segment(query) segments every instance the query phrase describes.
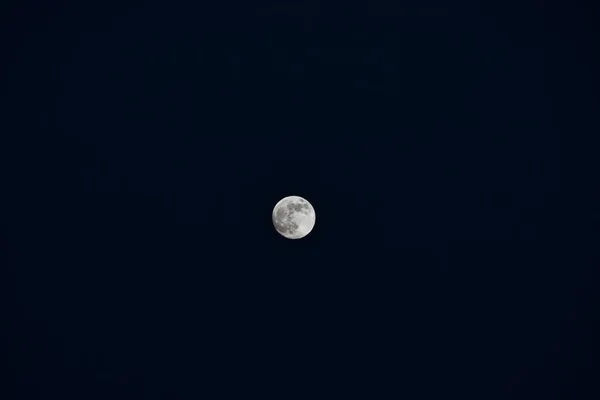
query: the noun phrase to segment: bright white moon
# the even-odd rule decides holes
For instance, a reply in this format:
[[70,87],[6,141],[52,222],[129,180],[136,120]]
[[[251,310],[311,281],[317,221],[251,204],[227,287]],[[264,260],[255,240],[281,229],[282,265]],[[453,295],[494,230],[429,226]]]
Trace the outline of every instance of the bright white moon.
[[289,239],[299,239],[304,237],[310,233],[314,227],[316,219],[316,215],[314,209],[310,203],[302,197],[296,196],[288,196],[279,201],[273,209],[272,218],[275,229],[283,236]]

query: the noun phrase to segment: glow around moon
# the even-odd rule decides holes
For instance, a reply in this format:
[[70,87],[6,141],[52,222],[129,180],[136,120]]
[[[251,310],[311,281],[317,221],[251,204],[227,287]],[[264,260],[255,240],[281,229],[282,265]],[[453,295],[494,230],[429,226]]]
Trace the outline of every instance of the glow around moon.
[[298,196],[288,196],[279,201],[274,207],[272,215],[273,224],[278,233],[289,239],[299,239],[304,237],[310,233],[314,227],[316,219],[316,215],[313,206],[305,199]]

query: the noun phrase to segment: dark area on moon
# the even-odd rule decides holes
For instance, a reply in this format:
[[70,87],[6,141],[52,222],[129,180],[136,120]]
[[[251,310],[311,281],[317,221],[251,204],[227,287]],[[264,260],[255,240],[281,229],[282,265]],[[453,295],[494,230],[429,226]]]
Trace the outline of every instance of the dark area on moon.
[[[306,398],[531,400],[598,399],[598,280],[597,181],[597,147],[570,138],[598,137],[597,7],[590,1],[392,1],[346,2],[340,7],[321,1],[222,1],[204,2],[17,0],[0,3],[0,295],[4,308],[0,328],[1,399],[283,399]],[[313,232],[299,240],[286,240],[274,229],[273,206],[289,194],[306,197],[319,216]]]
[[308,210],[309,208],[308,204],[303,204],[291,203],[287,205],[287,208],[296,212],[304,212],[303,209]]

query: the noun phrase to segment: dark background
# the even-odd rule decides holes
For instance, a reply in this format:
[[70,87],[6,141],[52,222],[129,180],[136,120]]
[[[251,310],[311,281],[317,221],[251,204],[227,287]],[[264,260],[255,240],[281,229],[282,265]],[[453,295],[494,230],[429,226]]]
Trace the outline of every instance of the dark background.
[[[594,336],[598,337],[596,266],[589,261],[598,234],[594,195],[598,181],[592,172],[597,150],[580,139],[598,134],[598,85],[593,3],[523,1],[517,2],[380,2],[332,4],[318,1],[179,3],[173,2],[18,2],[2,5],[1,168],[2,298],[6,309],[1,327],[6,399],[349,398],[597,399]],[[271,226],[271,209],[279,199],[292,193],[309,199],[317,211],[316,228],[306,239],[291,241],[280,237]]]

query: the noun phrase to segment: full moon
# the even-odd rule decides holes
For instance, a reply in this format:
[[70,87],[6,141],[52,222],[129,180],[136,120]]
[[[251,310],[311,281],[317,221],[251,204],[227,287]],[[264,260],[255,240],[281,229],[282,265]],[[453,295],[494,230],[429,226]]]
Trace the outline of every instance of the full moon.
[[279,201],[274,207],[272,215],[273,224],[278,233],[289,239],[299,239],[308,235],[314,227],[316,219],[316,215],[314,209],[310,203],[302,197],[296,196],[288,196]]

